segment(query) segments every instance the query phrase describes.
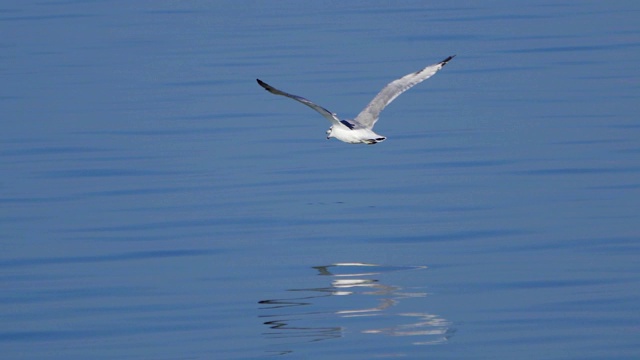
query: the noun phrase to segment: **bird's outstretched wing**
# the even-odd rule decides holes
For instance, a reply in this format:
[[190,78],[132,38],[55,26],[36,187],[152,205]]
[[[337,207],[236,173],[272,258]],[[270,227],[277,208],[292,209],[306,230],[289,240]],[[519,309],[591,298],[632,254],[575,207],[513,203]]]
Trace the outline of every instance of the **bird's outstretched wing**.
[[259,79],[256,79],[259,85],[263,87],[266,90],[273,94],[288,97],[300,102],[313,109],[319,113],[326,118],[335,125],[342,124],[336,114],[316,104],[305,98],[295,95],[287,93],[283,91],[279,90],[264,82]]
[[382,110],[397,97],[415,85],[427,79],[432,76],[456,55],[453,55],[436,64],[428,66],[416,72],[409,74],[386,85],[373,99],[358,115],[354,120],[361,125],[368,128],[372,128],[378,119]]

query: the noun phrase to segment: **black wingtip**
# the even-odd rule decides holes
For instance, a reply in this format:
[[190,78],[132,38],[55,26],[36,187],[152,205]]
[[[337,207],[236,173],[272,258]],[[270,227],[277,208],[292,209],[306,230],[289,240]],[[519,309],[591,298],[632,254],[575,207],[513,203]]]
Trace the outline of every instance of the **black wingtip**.
[[261,80],[260,79],[256,79],[256,80],[260,86],[264,88],[265,90],[269,90],[269,88],[270,86]]
[[441,62],[442,65],[444,66],[446,64],[456,56],[457,55],[453,55],[448,57],[442,61]]

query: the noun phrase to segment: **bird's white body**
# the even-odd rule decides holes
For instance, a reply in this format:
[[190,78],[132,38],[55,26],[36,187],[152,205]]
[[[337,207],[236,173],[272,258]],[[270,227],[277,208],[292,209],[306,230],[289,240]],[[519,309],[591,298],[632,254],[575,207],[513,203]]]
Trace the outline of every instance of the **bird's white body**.
[[355,129],[351,129],[345,125],[339,124],[341,125],[333,125],[327,132],[327,140],[333,137],[346,143],[355,144],[365,143],[366,144],[374,144],[385,140],[387,137],[377,134],[370,129],[365,128]]
[[357,144],[374,144],[386,140],[386,137],[378,134],[372,130],[379,117],[381,111],[398,96],[415,85],[427,79],[432,76],[456,55],[454,55],[438,63],[426,67],[416,72],[409,74],[386,85],[360,113],[354,120],[342,120],[338,118],[336,114],[302,97],[284,92],[273,87],[257,78],[257,81],[264,89],[274,94],[291,98],[304,104],[319,112],[322,116],[326,118],[333,124],[327,131],[327,139],[335,138],[346,143]]

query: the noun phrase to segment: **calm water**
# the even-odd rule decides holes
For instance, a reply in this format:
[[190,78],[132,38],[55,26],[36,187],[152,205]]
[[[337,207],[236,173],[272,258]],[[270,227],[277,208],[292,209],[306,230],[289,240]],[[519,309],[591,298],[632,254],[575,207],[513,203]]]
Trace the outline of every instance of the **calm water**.
[[[639,2],[466,2],[320,2],[13,1],[0,4],[0,287],[0,350],[3,359],[249,359],[253,358],[332,359],[410,358],[416,359],[639,359],[640,355],[640,31]],[[384,113],[375,130],[389,139],[376,146],[354,146],[323,138],[330,123],[302,105],[264,92],[254,81],[258,77],[278,87],[310,98],[346,118],[353,117],[386,82],[453,54],[459,55],[437,75],[398,98]]]

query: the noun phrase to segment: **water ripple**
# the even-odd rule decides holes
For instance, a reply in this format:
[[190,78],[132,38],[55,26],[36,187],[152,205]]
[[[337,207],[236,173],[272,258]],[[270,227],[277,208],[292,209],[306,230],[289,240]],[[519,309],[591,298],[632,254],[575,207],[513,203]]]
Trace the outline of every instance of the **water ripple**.
[[186,249],[184,250],[169,250],[147,251],[132,252],[104,255],[82,256],[46,257],[34,258],[20,258],[0,261],[0,268],[14,268],[18,267],[46,265],[69,264],[87,263],[110,262],[136,260],[155,259],[181,257],[204,256],[214,254],[219,252],[218,250],[204,249]]

